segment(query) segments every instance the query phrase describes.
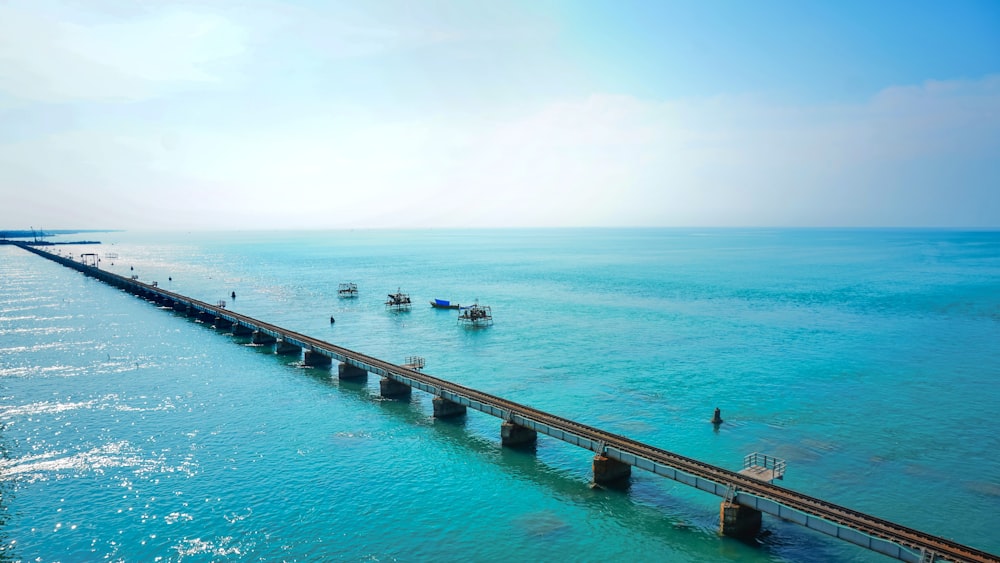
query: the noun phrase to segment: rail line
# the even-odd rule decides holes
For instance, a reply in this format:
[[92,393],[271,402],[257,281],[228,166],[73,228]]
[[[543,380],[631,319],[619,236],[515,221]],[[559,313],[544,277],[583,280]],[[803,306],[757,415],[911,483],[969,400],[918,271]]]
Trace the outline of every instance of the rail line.
[[364,354],[217,306],[91,266],[23,244],[17,244],[24,249],[136,294],[173,306],[182,306],[248,327],[308,350],[366,370],[516,424],[725,498],[736,504],[764,512],[900,560],[921,563],[941,560],[983,563],[1000,563],[1000,557],[965,545],[750,477],[597,428]]

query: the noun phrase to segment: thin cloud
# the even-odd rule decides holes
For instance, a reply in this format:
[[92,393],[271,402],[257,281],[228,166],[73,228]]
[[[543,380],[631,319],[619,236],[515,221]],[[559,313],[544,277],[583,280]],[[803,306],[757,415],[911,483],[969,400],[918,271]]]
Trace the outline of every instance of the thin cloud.
[[[0,5],[0,126],[0,184],[18,190],[14,205],[0,207],[0,224],[37,216],[49,225],[190,228],[699,225],[1000,225],[996,155],[1000,153],[1000,76],[888,86],[862,102],[791,100],[762,93],[676,97],[661,89],[610,92],[607,83],[590,79],[604,61],[558,46],[559,25],[570,21],[526,6],[456,3],[422,9],[404,1],[319,4],[223,0],[210,4],[137,4],[98,0],[80,5],[41,0]],[[609,60],[628,66],[635,61],[608,53]],[[102,208],[101,218],[83,213],[87,207]]]
[[20,8],[16,5],[0,6],[0,35],[6,39],[0,43],[0,91],[19,99],[52,102],[79,100],[139,100],[221,81],[214,64],[239,55],[246,49],[244,31],[228,19],[210,13],[176,10],[140,14],[124,19],[103,19],[96,21],[81,14],[69,18],[64,10],[58,18],[45,11]]
[[[163,199],[140,197],[145,192],[171,193],[170,201],[197,202],[207,228],[408,226],[419,227],[643,225],[939,225],[964,215],[971,226],[1000,225],[1000,205],[989,182],[994,154],[1000,154],[1000,94],[995,76],[978,80],[889,88],[860,104],[782,105],[750,97],[718,97],[701,100],[650,101],[622,95],[599,95],[557,102],[502,120],[441,115],[397,121],[345,123],[313,106],[301,109],[314,120],[264,124],[238,133],[190,127],[164,141],[163,135],[93,130],[0,146],[0,182],[30,184],[38,211],[51,199],[43,194],[59,185],[100,184],[89,200],[102,207],[113,207],[116,196],[131,203],[130,216],[147,218],[124,226],[170,226]],[[963,169],[975,173],[949,183],[927,169],[928,163],[941,170]],[[55,158],[62,164],[56,170],[46,164]]]

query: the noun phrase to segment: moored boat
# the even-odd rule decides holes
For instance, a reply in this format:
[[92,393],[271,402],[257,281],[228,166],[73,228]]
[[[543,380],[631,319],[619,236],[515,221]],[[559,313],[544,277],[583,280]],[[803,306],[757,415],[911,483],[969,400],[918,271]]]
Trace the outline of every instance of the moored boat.
[[454,304],[447,300],[435,299],[429,303],[433,308],[444,309],[460,309],[460,304]]
[[402,292],[398,289],[396,294],[388,294],[388,298],[385,304],[387,310],[404,311],[410,310],[411,304],[411,300],[408,294]]
[[491,326],[493,322],[492,314],[490,306],[482,306],[477,303],[468,307],[461,307],[461,312],[458,318],[458,323],[473,327],[484,327]]
[[358,297],[358,289],[356,283],[349,282],[347,283],[340,283],[338,289],[338,297]]

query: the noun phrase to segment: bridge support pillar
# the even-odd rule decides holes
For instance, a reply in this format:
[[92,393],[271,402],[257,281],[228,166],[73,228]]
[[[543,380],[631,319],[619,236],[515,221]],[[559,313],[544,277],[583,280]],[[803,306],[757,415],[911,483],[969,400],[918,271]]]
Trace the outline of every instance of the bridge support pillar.
[[408,397],[411,395],[412,389],[410,386],[395,380],[387,377],[383,377],[380,382],[380,395],[387,398]]
[[232,327],[232,332],[233,336],[237,336],[242,337],[251,336],[255,332],[251,328],[244,325],[238,323],[234,323]]
[[227,320],[217,316],[214,320],[213,325],[216,329],[223,330],[228,330],[233,327],[233,323]]
[[739,538],[752,538],[760,531],[762,520],[762,513],[755,509],[725,501],[720,504],[720,530],[723,535]]
[[197,315],[197,319],[201,321],[206,324],[212,324],[216,318],[213,314],[205,312],[199,312]]
[[276,338],[266,333],[262,332],[258,330],[259,331],[253,331],[251,341],[253,344],[264,345],[273,344],[276,342]]
[[440,397],[435,397],[432,402],[433,404],[433,416],[436,418],[446,418],[462,416],[466,414],[467,410],[466,406]]
[[367,378],[368,371],[360,367],[345,363],[341,363],[338,367],[338,378],[342,380],[357,380]]
[[307,350],[304,354],[304,364],[308,366],[317,367],[328,367],[332,365],[332,358],[311,350]]
[[602,485],[606,485],[617,484],[628,479],[631,474],[631,465],[605,456],[601,454],[597,454],[593,459],[592,466],[594,479],[594,483]]
[[508,422],[503,422],[501,426],[501,442],[503,446],[525,446],[533,444],[537,441],[537,432],[531,429]]
[[282,340],[278,340],[275,345],[275,353],[279,355],[297,355],[301,354],[302,349],[298,346],[287,342]]

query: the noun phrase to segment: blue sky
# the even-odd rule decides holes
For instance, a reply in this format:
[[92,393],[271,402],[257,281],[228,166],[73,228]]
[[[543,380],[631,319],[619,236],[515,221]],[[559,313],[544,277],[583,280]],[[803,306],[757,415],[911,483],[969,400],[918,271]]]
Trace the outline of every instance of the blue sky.
[[861,226],[1000,227],[1000,3],[994,1],[756,2],[290,2],[268,1],[162,2],[11,0],[0,5],[0,226],[7,228],[243,229],[286,228],[598,226]]

